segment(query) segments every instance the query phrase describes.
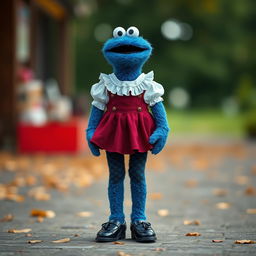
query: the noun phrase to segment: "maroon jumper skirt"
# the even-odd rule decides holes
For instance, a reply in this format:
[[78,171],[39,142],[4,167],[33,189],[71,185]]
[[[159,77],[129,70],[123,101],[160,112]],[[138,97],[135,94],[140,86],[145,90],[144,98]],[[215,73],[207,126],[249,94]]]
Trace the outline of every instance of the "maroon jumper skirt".
[[116,152],[122,154],[132,154],[136,152],[146,152],[154,147],[148,142],[150,136],[155,129],[155,123],[151,113],[148,111],[148,105],[144,101],[144,93],[136,96],[120,96],[109,92],[109,101],[107,104],[107,108],[91,140],[91,142],[95,144],[100,148],[110,152]]

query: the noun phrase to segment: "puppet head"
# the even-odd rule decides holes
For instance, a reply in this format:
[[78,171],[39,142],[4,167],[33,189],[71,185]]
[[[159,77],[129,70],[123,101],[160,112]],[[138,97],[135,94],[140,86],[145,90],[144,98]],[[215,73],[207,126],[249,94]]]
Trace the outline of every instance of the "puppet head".
[[119,73],[126,72],[130,70],[137,71],[141,71],[141,69],[144,64],[149,58],[152,52],[152,48],[149,42],[139,35],[139,30],[135,27],[129,27],[126,32],[125,29],[121,27],[116,27],[113,32],[113,38],[106,41],[103,47],[102,51],[105,58],[112,66],[115,73],[117,72]]

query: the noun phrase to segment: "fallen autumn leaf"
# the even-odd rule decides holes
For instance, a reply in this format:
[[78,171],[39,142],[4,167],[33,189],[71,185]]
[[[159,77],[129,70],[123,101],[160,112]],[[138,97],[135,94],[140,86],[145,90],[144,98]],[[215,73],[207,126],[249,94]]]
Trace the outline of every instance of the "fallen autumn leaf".
[[90,217],[94,214],[92,212],[88,211],[81,211],[83,212],[79,212],[78,211],[77,216],[82,217]]
[[165,217],[169,215],[169,210],[165,209],[161,209],[157,211],[158,215],[162,217]]
[[61,239],[52,241],[54,243],[65,243],[70,241],[70,238],[65,238]]
[[186,236],[201,236],[201,234],[197,232],[189,232],[191,233],[187,233]]
[[231,204],[226,202],[220,202],[216,204],[216,207],[219,209],[224,210],[230,208]]
[[212,242],[215,243],[220,243],[224,241],[222,240],[221,240],[213,239]]
[[10,229],[9,228],[8,233],[27,233],[31,231],[33,229],[27,228],[25,229]]
[[39,217],[54,218],[56,216],[55,212],[51,210],[46,210],[36,209],[32,209],[30,215],[34,217]]
[[33,244],[37,243],[41,243],[43,241],[41,240],[29,240],[28,243]]
[[202,223],[198,220],[184,220],[183,224],[186,225],[199,225]]
[[251,209],[247,209],[246,212],[248,214],[256,214],[256,208],[253,209],[252,207]]
[[237,240],[233,243],[238,244],[255,244],[256,242],[256,241],[250,240]]

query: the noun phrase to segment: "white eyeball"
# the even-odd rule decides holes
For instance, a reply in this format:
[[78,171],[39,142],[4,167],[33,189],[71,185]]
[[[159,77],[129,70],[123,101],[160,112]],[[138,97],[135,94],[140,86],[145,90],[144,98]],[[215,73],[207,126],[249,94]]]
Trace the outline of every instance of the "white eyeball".
[[122,27],[118,27],[114,29],[113,32],[113,37],[115,38],[124,36],[126,33],[125,29]]
[[133,26],[132,26],[128,28],[127,31],[127,35],[133,37],[138,37],[139,35],[139,31],[137,27]]

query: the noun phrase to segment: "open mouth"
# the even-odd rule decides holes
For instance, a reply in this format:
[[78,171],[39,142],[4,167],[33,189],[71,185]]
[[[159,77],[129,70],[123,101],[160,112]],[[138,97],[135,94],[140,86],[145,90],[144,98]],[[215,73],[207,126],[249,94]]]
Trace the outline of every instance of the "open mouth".
[[148,49],[144,48],[143,48],[132,45],[120,45],[122,46],[114,47],[108,50],[110,52],[118,53],[127,54],[142,52]]

